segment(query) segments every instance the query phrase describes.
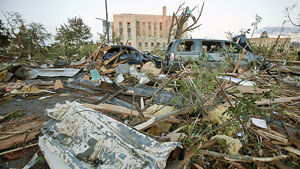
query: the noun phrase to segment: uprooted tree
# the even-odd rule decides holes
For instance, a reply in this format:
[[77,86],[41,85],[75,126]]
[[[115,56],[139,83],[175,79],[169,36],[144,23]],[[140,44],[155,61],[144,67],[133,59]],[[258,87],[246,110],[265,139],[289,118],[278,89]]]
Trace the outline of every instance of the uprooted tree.
[[20,14],[16,12],[7,12],[3,14],[7,22],[7,26],[3,28],[6,33],[7,36],[10,43],[10,45],[8,48],[8,52],[14,55],[16,55],[20,57],[23,56],[27,56],[31,59],[31,56],[35,56],[43,54],[46,52],[46,41],[51,39],[51,34],[47,32],[43,24],[39,23],[34,23],[34,22],[27,24],[25,22]]
[[72,51],[76,53],[76,50],[79,50],[82,45],[88,43],[92,36],[90,27],[86,25],[80,17],[76,17],[72,18],[69,18],[67,23],[62,24],[59,28],[56,29],[57,33],[55,37],[55,40],[60,44],[62,49],[65,56],[73,54],[72,53]]
[[[193,30],[201,26],[201,24],[197,24],[202,14],[203,9],[204,7],[204,3],[203,3],[201,8],[196,18],[192,13],[196,8],[190,9],[187,5],[187,7],[182,7],[184,6],[184,2],[183,4],[180,4],[176,12],[173,13],[170,27],[168,37],[168,43],[170,43],[172,35],[176,39],[181,39],[185,32],[193,31]],[[187,26],[187,24],[189,20],[189,18],[192,18],[193,22],[190,26]],[[182,12],[178,17],[178,14],[181,10]]]

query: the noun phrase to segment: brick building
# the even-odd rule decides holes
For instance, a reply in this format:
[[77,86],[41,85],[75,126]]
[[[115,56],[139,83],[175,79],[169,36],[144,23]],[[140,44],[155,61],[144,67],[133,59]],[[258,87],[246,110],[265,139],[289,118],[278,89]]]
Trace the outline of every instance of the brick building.
[[[262,47],[262,46],[265,47],[270,48],[276,43],[277,39],[278,38],[251,38],[250,40],[250,44],[255,46]],[[279,38],[278,40],[278,44],[275,50],[288,50],[290,46],[291,42],[291,38]]]
[[[125,44],[127,40],[129,45],[134,47],[141,51],[150,51],[156,48],[161,48],[167,45],[168,34],[172,19],[172,16],[166,16],[166,7],[164,6],[162,15],[156,15],[134,14],[114,14],[113,17],[112,30],[114,35],[120,38],[122,43]],[[185,33],[183,37],[187,37],[187,33]]]
[[[276,45],[277,38],[269,38],[268,34],[265,30],[261,35],[260,38],[251,38],[250,40],[250,44],[257,47],[262,47],[271,48],[275,43]],[[276,48],[274,49],[279,52],[280,51],[284,51],[289,50],[291,42],[291,38],[282,38],[282,37],[278,39],[278,43]]]

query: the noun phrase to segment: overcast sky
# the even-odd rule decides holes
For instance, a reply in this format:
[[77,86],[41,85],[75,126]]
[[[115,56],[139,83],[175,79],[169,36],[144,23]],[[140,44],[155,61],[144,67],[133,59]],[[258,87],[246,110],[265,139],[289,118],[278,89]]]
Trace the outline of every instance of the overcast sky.
[[[178,5],[184,2],[191,7],[197,6],[201,7],[202,3],[205,2],[204,10],[201,18],[199,22],[203,25],[193,32],[191,34],[193,38],[206,38],[225,39],[226,35],[225,32],[230,31],[235,33],[244,28],[251,28],[251,24],[255,19],[255,15],[257,14],[262,17],[262,21],[258,24],[258,29],[270,26],[280,27],[285,18],[284,9],[293,5],[297,4],[291,13],[291,15],[295,22],[300,22],[297,19],[300,12],[300,0],[206,0],[208,1],[187,0],[108,0],[109,21],[113,20],[113,14],[127,13],[138,14],[151,14],[162,15],[162,6],[167,6],[167,15],[172,15],[172,12],[178,8]],[[96,17],[105,19],[105,0],[20,0],[0,0],[0,12],[10,11],[19,12],[23,17],[27,23],[32,22],[38,22],[44,24],[46,28],[50,33],[55,34],[55,29],[61,24],[67,21],[68,18],[79,16],[83,19],[85,23],[91,27],[94,36],[94,40],[98,38],[96,32],[102,32],[102,23],[94,18]],[[0,18],[5,22],[2,14],[1,13]]]

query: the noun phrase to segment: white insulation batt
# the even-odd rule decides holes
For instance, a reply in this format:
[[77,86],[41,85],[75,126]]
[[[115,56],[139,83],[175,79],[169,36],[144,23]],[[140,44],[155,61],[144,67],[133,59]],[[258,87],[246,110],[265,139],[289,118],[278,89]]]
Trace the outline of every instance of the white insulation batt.
[[92,109],[82,107],[78,102],[66,102],[66,104],[57,104],[54,109],[48,109],[47,113],[52,119],[46,122],[42,130],[44,135],[39,138],[39,146],[43,153],[51,169],[68,168],[77,169],[88,168],[106,168],[115,168],[119,169],[132,168],[164,168],[168,157],[173,150],[177,147],[181,147],[181,144],[177,142],[163,142],[157,141],[150,137],[126,125],[96,111]]

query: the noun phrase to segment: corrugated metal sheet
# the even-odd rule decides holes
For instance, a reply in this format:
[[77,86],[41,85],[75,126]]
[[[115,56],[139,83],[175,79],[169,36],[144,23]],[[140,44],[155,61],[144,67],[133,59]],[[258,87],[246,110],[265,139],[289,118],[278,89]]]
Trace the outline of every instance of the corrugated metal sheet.
[[43,132],[45,133],[39,140],[39,145],[48,163],[51,168],[125,168],[164,168],[169,155],[177,146],[181,147],[181,144],[177,142],[161,142],[141,133],[126,125],[107,116],[88,108],[83,108],[78,102],[66,102],[66,104],[57,104],[55,108],[47,110],[48,115],[53,119],[47,122],[44,127]]

